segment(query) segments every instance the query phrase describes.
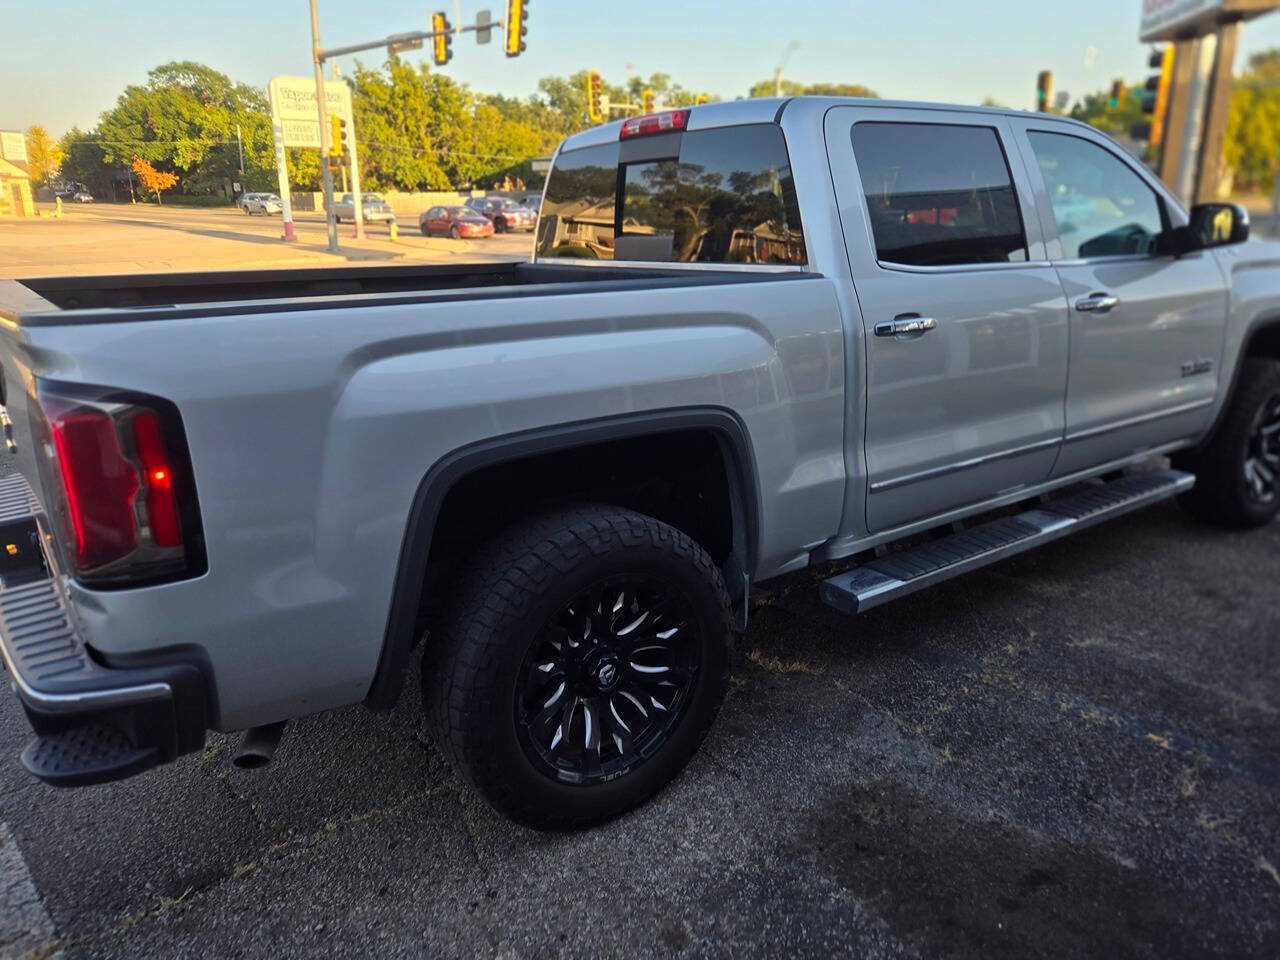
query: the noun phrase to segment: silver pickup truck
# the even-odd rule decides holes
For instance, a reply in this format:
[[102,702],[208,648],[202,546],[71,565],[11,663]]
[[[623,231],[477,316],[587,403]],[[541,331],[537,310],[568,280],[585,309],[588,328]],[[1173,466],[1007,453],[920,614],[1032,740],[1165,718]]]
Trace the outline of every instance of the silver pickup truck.
[[529,825],[564,828],[600,821],[641,802],[681,770],[712,724],[726,687],[731,636],[745,625],[753,586],[819,561],[848,560],[820,589],[833,607],[850,615],[1175,494],[1198,519],[1232,527],[1263,525],[1280,509],[1280,246],[1250,240],[1244,211],[1223,203],[1186,210],[1143,166],[1094,129],[1057,117],[996,110],[820,98],[718,103],[596,127],[564,142],[549,173],[531,263],[26,280],[0,284],[3,434],[19,470],[0,480],[0,649],[36,735],[21,761],[52,785],[120,779],[201,747],[207,731],[248,730],[239,761],[266,762],[288,718],[359,702],[385,710],[396,701],[411,657],[421,654],[424,706],[443,752],[496,809]]

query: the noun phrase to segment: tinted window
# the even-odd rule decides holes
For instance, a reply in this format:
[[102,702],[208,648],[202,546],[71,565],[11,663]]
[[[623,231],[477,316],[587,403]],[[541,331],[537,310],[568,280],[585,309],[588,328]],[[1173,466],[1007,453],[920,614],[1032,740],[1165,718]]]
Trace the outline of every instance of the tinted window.
[[539,231],[539,254],[546,256],[578,256],[657,261],[803,264],[806,259],[794,184],[780,128],[762,124],[691,132],[665,140],[675,155],[619,164],[620,146],[613,144],[561,153],[549,178]]
[[1007,162],[995,130],[987,127],[888,123],[858,123],[853,127],[852,140],[880,261],[912,265],[951,265],[1019,261],[1027,259],[1025,234]]
[[1060,134],[1029,132],[1028,136],[1048,191],[1063,248],[1063,257],[1069,259],[1116,255],[1149,254],[1156,252],[1163,229],[1161,214],[1155,193],[1127,164],[1105,149],[1078,137]]

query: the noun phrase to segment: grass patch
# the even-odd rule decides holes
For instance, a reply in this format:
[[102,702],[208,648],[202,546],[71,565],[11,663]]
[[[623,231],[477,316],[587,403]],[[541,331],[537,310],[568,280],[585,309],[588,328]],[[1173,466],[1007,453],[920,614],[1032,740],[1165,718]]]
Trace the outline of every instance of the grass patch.
[[816,664],[802,660],[784,660],[764,653],[758,649],[753,649],[746,653],[746,658],[755,665],[771,673],[787,675],[794,674],[820,675],[825,672],[825,664]]

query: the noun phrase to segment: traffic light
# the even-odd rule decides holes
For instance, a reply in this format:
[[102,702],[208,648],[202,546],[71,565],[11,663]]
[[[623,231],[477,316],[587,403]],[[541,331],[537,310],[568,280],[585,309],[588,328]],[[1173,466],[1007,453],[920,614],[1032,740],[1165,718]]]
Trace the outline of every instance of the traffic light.
[[526,44],[524,38],[527,34],[527,10],[529,0],[508,0],[507,8],[505,50],[507,57],[515,57],[526,50]]
[[588,109],[589,119],[594,123],[602,122],[605,118],[601,100],[601,78],[598,72],[593,71],[588,74]]
[[1153,52],[1149,60],[1149,67],[1160,71],[1148,77],[1145,84],[1145,92],[1142,107],[1143,113],[1152,115],[1150,138],[1149,142],[1153,146],[1159,146],[1162,140],[1163,129],[1174,58],[1174,45],[1169,45],[1161,50]]
[[655,96],[652,89],[645,89],[642,94],[642,113],[646,114],[653,113],[655,109]]
[[433,61],[436,66],[445,66],[452,57],[452,30],[449,20],[444,12],[432,13],[431,22]]
[[343,151],[341,146],[342,136],[342,121],[340,116],[336,114],[331,114],[329,118],[331,129],[330,131],[329,156],[340,157]]
[[1125,96],[1125,85],[1122,79],[1113,80],[1108,103],[1108,109],[1113,110],[1118,109]]
[[349,156],[350,147],[349,128],[346,118],[339,118],[339,132],[340,152],[341,156]]
[[1038,112],[1050,112],[1053,75],[1051,70],[1043,70],[1038,74],[1037,81],[1036,108]]

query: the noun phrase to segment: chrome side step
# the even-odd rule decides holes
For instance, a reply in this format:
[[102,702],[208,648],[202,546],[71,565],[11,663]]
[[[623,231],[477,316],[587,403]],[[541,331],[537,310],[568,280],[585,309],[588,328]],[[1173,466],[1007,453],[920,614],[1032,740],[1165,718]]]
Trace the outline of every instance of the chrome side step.
[[819,591],[824,602],[844,613],[856,614],[1099,523],[1187,491],[1194,485],[1195,476],[1172,469],[1129,475],[1016,515],[1000,518],[904,551],[890,554],[824,581]]

